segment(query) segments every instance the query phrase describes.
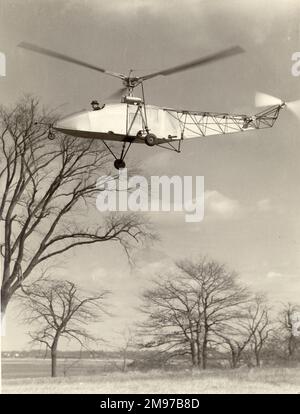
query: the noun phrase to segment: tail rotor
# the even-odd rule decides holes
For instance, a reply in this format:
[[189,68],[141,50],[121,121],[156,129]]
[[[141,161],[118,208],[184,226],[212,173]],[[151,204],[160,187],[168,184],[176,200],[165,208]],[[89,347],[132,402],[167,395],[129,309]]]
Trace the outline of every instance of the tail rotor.
[[282,105],[282,107],[285,107],[292,113],[300,120],[300,99],[288,102],[285,102],[278,98],[261,92],[257,92],[255,98],[255,103],[256,107],[264,107],[269,106]]

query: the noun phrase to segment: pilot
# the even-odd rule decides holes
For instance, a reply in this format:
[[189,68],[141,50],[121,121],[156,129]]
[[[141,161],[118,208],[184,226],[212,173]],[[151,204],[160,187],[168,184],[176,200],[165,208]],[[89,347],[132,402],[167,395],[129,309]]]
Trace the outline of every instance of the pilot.
[[93,100],[91,103],[91,105],[94,111],[103,109],[105,106],[105,104],[103,104],[101,108],[99,105],[99,102],[97,100]]

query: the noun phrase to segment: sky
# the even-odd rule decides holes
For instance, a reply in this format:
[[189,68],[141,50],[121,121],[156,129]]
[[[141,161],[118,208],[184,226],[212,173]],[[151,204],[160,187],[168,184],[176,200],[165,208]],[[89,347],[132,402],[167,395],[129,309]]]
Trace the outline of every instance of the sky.
[[[26,51],[16,47],[22,41],[34,43],[117,72],[127,73],[132,67],[139,75],[176,65],[237,44],[245,49],[246,53],[223,61],[166,77],[159,77],[145,83],[147,102],[155,105],[217,112],[250,113],[259,112],[254,103],[255,91],[261,91],[288,101],[300,98],[300,77],[291,76],[292,54],[300,50],[300,5],[298,0],[184,0],[110,0],[2,0],[0,7],[0,51],[5,53],[7,61],[6,77],[0,77],[0,104],[14,104],[23,94],[30,93],[39,97],[44,105],[56,108],[63,115],[89,107],[91,101],[96,98],[100,102],[121,86],[117,80],[89,70]],[[273,128],[239,134],[211,137],[206,140],[191,140],[185,144],[181,154],[140,145],[134,146],[129,156],[131,164],[139,163],[149,175],[205,176],[205,217],[202,223],[186,223],[180,214],[157,213],[149,214],[160,235],[160,241],[137,252],[135,267],[129,267],[124,251],[111,244],[80,249],[65,255],[57,266],[56,276],[70,279],[87,289],[107,288],[112,290],[112,317],[95,327],[110,344],[115,336],[138,318],[139,295],[157,273],[165,273],[176,259],[205,255],[220,260],[239,273],[242,281],[254,289],[265,292],[274,303],[298,300],[300,291],[300,212],[299,118],[284,110]],[[13,303],[8,310],[6,333],[2,343],[3,350],[26,348],[28,327],[22,325]]]

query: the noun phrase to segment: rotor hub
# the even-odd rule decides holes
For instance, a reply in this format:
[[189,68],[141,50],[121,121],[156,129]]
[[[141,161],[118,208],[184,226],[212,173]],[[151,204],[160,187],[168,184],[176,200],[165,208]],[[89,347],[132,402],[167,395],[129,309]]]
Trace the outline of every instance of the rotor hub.
[[138,86],[140,82],[140,79],[137,77],[126,77],[123,81],[123,85],[129,89],[132,89]]

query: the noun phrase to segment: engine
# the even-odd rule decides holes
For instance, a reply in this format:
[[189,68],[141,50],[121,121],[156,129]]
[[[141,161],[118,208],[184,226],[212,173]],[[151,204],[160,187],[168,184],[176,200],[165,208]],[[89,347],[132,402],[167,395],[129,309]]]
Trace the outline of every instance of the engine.
[[121,102],[124,103],[130,104],[133,105],[138,105],[143,103],[141,102],[143,102],[141,98],[132,96],[122,96],[122,98]]

